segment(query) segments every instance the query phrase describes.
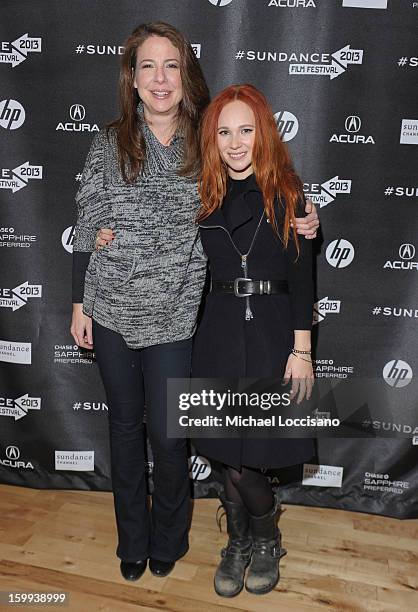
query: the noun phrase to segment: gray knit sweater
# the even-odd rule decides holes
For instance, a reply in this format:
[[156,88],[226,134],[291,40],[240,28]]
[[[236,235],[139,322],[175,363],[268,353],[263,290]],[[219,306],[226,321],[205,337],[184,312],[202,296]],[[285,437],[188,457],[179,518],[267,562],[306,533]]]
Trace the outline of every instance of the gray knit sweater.
[[[195,219],[199,204],[196,182],[176,174],[182,159],[183,139],[177,135],[169,146],[163,146],[144,122],[142,127],[146,145],[146,162],[142,172],[134,184],[128,185],[122,180],[117,159],[116,134],[112,131],[103,130],[95,136],[86,161],[80,188],[77,194],[78,216],[75,230],[74,251],[92,252],[85,277],[83,311],[102,325],[121,334],[130,348],[138,348],[190,338],[194,332],[205,276],[206,260],[202,253]],[[113,227],[116,236],[111,245],[98,251],[94,250],[96,231],[102,227]]]

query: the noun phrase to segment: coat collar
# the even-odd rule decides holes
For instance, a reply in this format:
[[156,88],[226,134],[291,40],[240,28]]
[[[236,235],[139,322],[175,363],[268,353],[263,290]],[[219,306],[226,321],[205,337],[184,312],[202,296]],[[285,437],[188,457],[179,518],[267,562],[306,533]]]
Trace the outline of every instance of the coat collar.
[[239,227],[251,220],[253,216],[249,203],[250,194],[262,193],[253,174],[248,179],[245,190],[241,193],[233,200],[234,204],[231,208],[229,218],[229,222],[228,224],[221,206],[219,207],[205,219],[200,222],[199,226],[206,228],[216,226],[220,226],[232,232]]

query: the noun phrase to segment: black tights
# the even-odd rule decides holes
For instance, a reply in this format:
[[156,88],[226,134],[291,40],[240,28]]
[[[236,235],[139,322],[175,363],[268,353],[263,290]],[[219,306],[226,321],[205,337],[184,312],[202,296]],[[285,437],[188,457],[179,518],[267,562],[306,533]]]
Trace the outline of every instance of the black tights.
[[268,513],[273,508],[273,494],[271,486],[266,476],[259,470],[242,466],[241,471],[236,470],[230,466],[224,465],[223,469],[224,479],[225,495],[227,500],[236,503],[243,504],[251,515],[256,516],[261,516]]

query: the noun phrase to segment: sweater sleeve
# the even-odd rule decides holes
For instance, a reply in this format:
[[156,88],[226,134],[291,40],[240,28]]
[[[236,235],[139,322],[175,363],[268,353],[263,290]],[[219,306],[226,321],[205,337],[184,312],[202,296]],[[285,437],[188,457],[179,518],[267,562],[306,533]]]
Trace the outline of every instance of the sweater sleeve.
[[[298,235],[299,251],[299,255],[298,253],[292,232],[289,238],[288,246],[285,250],[287,273],[290,294],[293,330],[311,330],[312,325],[314,296],[312,258],[312,240],[308,240],[304,236]],[[297,216],[301,217],[306,216],[304,211],[305,203],[304,199],[300,199],[297,208]]]
[[77,206],[77,219],[74,231],[74,238],[73,251],[91,252],[94,250],[94,246],[98,224],[98,220],[103,217],[103,213],[102,204],[100,195],[102,191],[101,188],[103,184],[103,141],[105,135],[102,130],[94,138],[87,156],[83,172],[80,186],[75,198]]

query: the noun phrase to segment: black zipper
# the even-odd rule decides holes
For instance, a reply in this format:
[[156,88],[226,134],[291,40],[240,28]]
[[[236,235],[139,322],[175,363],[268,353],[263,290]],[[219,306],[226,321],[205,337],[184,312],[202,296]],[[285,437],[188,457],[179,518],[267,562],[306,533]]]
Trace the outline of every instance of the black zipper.
[[[241,266],[243,269],[244,276],[249,280],[248,275],[248,268],[247,259],[251,252],[253,247],[259,230],[263,219],[265,215],[265,211],[263,211],[252,239],[249,250],[248,249],[247,253],[242,254],[235,244],[229,231],[225,227],[221,225],[207,226],[203,226],[198,223],[198,227],[204,229],[215,229],[219,228],[225,231],[230,239],[232,245],[235,250],[241,258]],[[253,314],[251,310],[249,296],[245,296],[246,303],[246,307],[245,320],[249,321],[253,318]]]

